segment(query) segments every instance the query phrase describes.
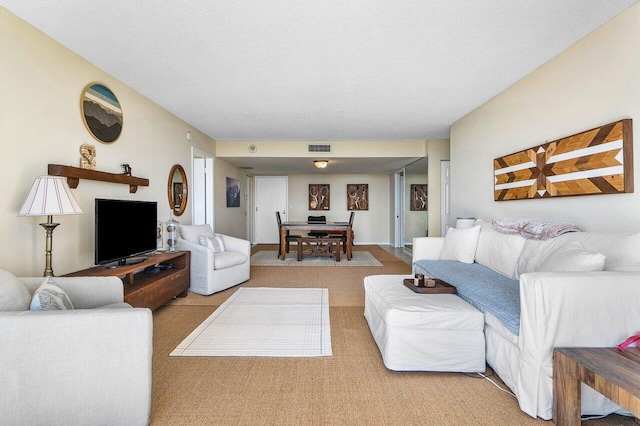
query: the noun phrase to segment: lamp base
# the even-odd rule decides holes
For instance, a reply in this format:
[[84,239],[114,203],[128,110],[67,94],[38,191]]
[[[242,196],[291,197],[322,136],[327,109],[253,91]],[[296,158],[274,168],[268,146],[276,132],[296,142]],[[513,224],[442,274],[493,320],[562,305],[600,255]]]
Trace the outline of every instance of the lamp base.
[[47,223],[39,223],[45,229],[46,233],[46,240],[45,263],[45,267],[43,275],[45,277],[51,276],[55,276],[53,272],[52,265],[52,237],[53,231],[60,223],[53,223],[51,214],[50,216],[49,214]]

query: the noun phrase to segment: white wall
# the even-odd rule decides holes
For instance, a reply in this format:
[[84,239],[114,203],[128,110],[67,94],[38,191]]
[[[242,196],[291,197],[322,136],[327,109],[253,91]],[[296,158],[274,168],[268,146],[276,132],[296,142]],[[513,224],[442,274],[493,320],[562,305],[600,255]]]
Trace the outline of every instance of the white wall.
[[[353,228],[355,235],[355,244],[389,244],[390,238],[388,223],[391,219],[388,207],[390,187],[389,186],[389,175],[321,175],[314,174],[310,175],[288,175],[288,182],[289,216],[290,221],[306,221],[309,215],[325,215],[328,221],[348,221],[351,212],[347,210],[347,197],[346,190],[347,184],[369,184],[369,210],[363,211],[356,211]],[[308,194],[309,190],[309,184],[330,184],[330,211],[315,211],[309,210]]]
[[[97,170],[115,173],[122,173],[121,163],[131,164],[133,175],[150,179],[150,187],[139,187],[137,193],[130,195],[128,185],[82,180],[72,192],[85,213],[77,216],[57,216],[53,219],[61,224],[53,234],[53,266],[55,274],[60,275],[91,266],[93,261],[94,198],[109,198],[158,201],[158,219],[165,221],[169,219],[169,203],[167,197],[167,182],[171,166],[176,163],[183,165],[190,179],[191,175],[191,145],[208,152],[215,152],[215,141],[195,129],[5,10],[0,7],[0,51],[2,55],[0,62],[0,178],[3,183],[3,201],[0,205],[0,226],[3,242],[0,246],[0,267],[20,276],[41,275],[44,268],[45,232],[37,223],[46,222],[46,217],[17,217],[18,212],[36,176],[47,174],[48,163],[79,166],[79,146],[84,143],[95,144],[97,151]],[[85,85],[95,82],[104,84],[114,92],[122,106],[124,118],[122,134],[114,144],[103,144],[94,139],[85,128],[80,111],[80,97]],[[189,203],[185,213],[177,219],[182,223],[190,223],[192,212]],[[186,131],[192,131],[193,141],[186,141]]]
[[[640,3],[637,3],[526,77],[452,125],[451,130],[452,216],[473,216],[488,219],[503,217],[534,217],[572,222],[581,225],[585,230],[602,231],[640,230],[640,205],[639,182],[635,179],[636,194],[599,195],[544,199],[494,202],[493,159],[511,153],[625,118],[632,118],[635,136],[640,134]],[[640,143],[635,142],[636,171],[640,169]]]

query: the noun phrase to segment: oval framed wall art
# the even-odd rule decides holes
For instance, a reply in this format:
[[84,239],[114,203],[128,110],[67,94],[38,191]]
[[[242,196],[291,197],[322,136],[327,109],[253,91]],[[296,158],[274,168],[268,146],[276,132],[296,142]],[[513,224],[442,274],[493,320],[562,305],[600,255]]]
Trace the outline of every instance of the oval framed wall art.
[[83,120],[87,129],[94,138],[103,143],[112,143],[116,141],[121,134],[123,123],[123,116],[121,107],[119,101],[111,90],[105,86],[100,84],[92,83],[85,87],[82,93],[81,100],[81,111]]

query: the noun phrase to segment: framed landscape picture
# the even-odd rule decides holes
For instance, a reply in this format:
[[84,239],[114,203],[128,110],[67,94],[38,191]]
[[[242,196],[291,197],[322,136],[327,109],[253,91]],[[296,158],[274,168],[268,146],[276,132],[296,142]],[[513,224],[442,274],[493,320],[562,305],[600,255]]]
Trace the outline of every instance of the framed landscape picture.
[[87,129],[94,138],[103,143],[111,143],[116,141],[121,133],[123,125],[123,113],[119,101],[111,90],[104,85],[96,84],[90,84],[84,90],[81,97],[81,110],[84,123]]

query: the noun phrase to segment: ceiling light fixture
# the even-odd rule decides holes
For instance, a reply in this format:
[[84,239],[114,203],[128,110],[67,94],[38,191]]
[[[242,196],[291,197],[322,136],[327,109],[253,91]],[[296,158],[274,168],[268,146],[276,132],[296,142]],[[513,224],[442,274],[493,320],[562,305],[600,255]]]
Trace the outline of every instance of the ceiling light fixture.
[[322,169],[327,167],[328,163],[328,160],[314,160],[314,164],[316,168]]

